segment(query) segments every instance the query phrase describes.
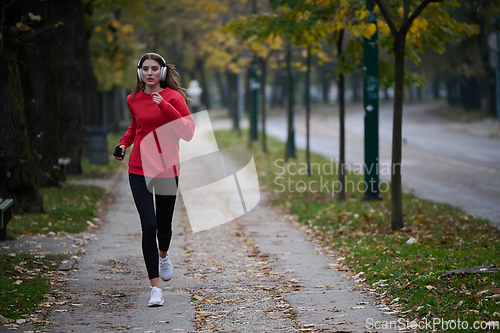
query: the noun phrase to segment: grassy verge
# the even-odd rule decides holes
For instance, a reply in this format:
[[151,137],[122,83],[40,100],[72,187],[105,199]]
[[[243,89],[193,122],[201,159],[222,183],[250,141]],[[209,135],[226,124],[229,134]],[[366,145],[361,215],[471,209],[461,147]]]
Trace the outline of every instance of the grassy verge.
[[43,197],[43,203],[46,213],[39,213],[27,214],[16,216],[8,225],[8,234],[9,238],[14,238],[21,234],[29,234],[53,232],[57,233],[64,232],[74,233],[85,231],[88,226],[87,221],[92,220],[96,215],[97,204],[103,197],[105,189],[99,187],[70,184],[66,184],[61,187],[49,187],[41,188],[40,191]]
[[[99,187],[64,183],[59,187],[48,187],[40,188],[45,213],[27,214],[16,216],[8,225],[8,237],[13,238],[22,234],[29,234],[53,232],[58,233],[62,232],[75,233],[85,231],[88,225],[87,221],[91,220],[95,217],[98,202],[102,200],[105,190]],[[115,161],[112,155],[114,148],[119,143],[120,135],[114,134],[108,134],[108,151],[110,155],[110,159],[108,165],[90,165],[87,157],[83,158],[82,163],[83,175],[72,176],[68,176],[68,180],[83,180],[87,178],[102,177],[107,177],[113,174],[123,162]]]
[[[405,229],[393,233],[390,226],[390,192],[386,186],[382,187],[382,200],[374,202],[363,201],[363,193],[357,189],[357,184],[364,180],[362,175],[351,173],[346,176],[353,186],[348,186],[347,200],[339,201],[332,193],[332,182],[337,180],[335,165],[330,172],[331,162],[318,155],[312,154],[313,176],[306,176],[305,153],[298,150],[298,158],[287,163],[283,162],[285,144],[268,137],[268,153],[262,153],[260,142],[255,144],[251,150],[254,156],[260,183],[271,189],[273,202],[289,208],[290,213],[297,214],[299,222],[308,225],[314,235],[320,238],[329,246],[345,256],[345,263],[362,276],[362,283],[381,292],[388,291],[389,295],[385,301],[406,319],[419,321],[423,318],[466,322],[471,332],[474,321],[500,321],[500,298],[495,298],[500,292],[500,271],[494,274],[441,277],[447,270],[484,265],[500,265],[500,231],[484,220],[470,216],[457,208],[424,200],[408,194],[403,196]],[[240,138],[231,131],[217,131],[216,136],[220,148],[233,147],[247,148],[247,131]],[[406,242],[411,238],[416,239],[412,245]],[[457,332],[468,331],[461,328]]]
[[25,319],[37,305],[44,299],[46,294],[51,290],[51,285],[47,273],[56,269],[65,255],[40,255],[27,253],[13,254],[0,253],[0,314],[5,317],[11,319]]

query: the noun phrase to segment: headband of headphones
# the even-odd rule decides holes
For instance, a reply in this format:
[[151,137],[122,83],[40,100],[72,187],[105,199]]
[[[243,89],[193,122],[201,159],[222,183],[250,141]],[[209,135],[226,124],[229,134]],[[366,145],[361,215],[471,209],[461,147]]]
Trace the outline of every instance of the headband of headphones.
[[161,69],[160,80],[164,81],[167,75],[167,69],[168,71],[167,64],[167,63],[164,58],[160,55],[156,53],[148,53],[144,55],[143,55],[138,62],[137,69],[137,73],[140,81],[141,80],[142,81],[143,80],[142,75],[142,71],[140,65],[143,58],[148,55],[155,55],[162,59],[164,64],[162,66],[161,64]]
[[143,55],[138,62],[138,68],[141,68],[139,67],[142,60],[145,56],[150,55],[155,55],[162,59],[164,63],[164,65],[165,67],[167,63],[164,58],[160,55],[156,53],[148,53],[144,55]]

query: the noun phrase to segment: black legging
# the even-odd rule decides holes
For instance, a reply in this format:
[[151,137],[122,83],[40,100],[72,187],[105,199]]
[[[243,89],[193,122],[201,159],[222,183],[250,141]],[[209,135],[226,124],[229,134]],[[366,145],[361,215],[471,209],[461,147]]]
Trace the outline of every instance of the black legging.
[[[158,249],[166,252],[169,248],[172,235],[172,219],[177,195],[161,195],[155,194],[156,212],[153,202],[153,194],[148,190],[144,176],[129,173],[129,181],[133,197],[141,220],[142,236],[142,246],[143,254],[149,278],[150,279],[159,277],[159,262]],[[171,178],[169,179],[155,179],[149,184],[150,189],[159,186],[174,186]],[[175,186],[178,186],[178,177],[175,177]],[[172,190],[167,193],[177,193],[176,189]],[[156,238],[158,238],[158,248],[157,245]]]

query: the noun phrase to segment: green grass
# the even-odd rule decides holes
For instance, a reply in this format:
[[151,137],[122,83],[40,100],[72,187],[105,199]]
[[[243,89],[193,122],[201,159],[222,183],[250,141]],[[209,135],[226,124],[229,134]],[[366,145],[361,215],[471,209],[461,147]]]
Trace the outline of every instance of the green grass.
[[[423,317],[467,321],[471,327],[475,320],[500,321],[500,299],[485,298],[494,294],[490,291],[477,295],[487,287],[499,293],[500,281],[500,271],[493,275],[466,275],[440,278],[441,274],[452,269],[492,264],[500,265],[500,231],[492,226],[485,220],[467,215],[461,210],[450,206],[421,199],[409,194],[403,195],[404,229],[395,232],[391,231],[390,191],[381,194],[382,201],[363,201],[364,194],[356,189],[358,182],[363,181],[363,176],[348,172],[347,179],[355,185],[353,191],[350,185],[345,201],[339,201],[332,193],[332,181],[337,180],[336,167],[332,175],[328,167],[332,163],[317,154],[311,154],[311,162],[316,164],[312,176],[288,173],[287,168],[293,163],[292,172],[305,173],[305,152],[297,151],[298,158],[287,163],[283,162],[285,144],[268,137],[269,150],[266,154],[262,152],[260,142],[254,144],[251,150],[254,156],[260,183],[270,189],[273,203],[287,207],[291,213],[296,214],[300,223],[307,225],[319,239],[345,257],[344,262],[356,272],[363,272],[368,285],[378,284],[377,289],[389,291],[390,297],[387,301],[396,301],[401,312],[409,311],[404,316],[408,319],[418,319]],[[247,148],[247,130],[241,138],[231,131],[217,131],[216,136],[220,148],[238,147]],[[329,186],[320,191],[320,183],[328,182]],[[412,237],[417,241],[413,244],[407,244],[407,240]],[[313,190],[303,190],[305,184]],[[321,174],[316,171],[321,167]]]
[[0,253],[0,314],[9,319],[21,319],[31,312],[40,302],[44,300],[46,294],[52,289],[46,273],[50,270],[55,270],[66,255],[44,255],[25,253],[19,253],[12,256],[10,254]]
[[96,216],[96,212],[97,204],[103,197],[105,190],[99,187],[70,184],[65,184],[61,187],[46,187],[40,189],[43,199],[43,205],[46,213],[35,213],[16,216],[8,225],[8,234],[9,238],[14,238],[18,235],[23,234],[27,234],[46,233],[51,231],[56,233],[62,231],[70,233],[84,232],[87,228],[87,222]]

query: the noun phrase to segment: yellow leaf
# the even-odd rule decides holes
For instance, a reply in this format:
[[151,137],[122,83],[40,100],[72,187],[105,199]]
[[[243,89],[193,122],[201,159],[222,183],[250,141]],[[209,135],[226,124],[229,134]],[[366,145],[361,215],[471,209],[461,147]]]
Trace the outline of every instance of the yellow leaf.
[[216,264],[216,267],[223,267],[219,264]]
[[114,39],[112,33],[110,31],[106,31],[107,41],[108,42],[110,43],[113,42]]
[[377,25],[381,33],[385,35],[389,34],[391,32],[389,27],[388,24],[381,20],[380,19],[377,23]]
[[374,13],[379,13],[380,11],[380,9],[378,5],[375,5],[374,9],[373,10]]
[[418,26],[414,24],[413,23],[410,29],[411,33],[416,34],[418,30]]
[[278,50],[282,49],[283,45],[283,41],[281,37],[279,36],[277,36],[269,40],[269,46],[271,50]]
[[97,32],[97,33],[101,31],[102,31],[102,27],[100,26],[96,26],[95,28],[95,32]]
[[317,53],[317,57],[323,61],[325,62],[329,62],[330,60],[326,54],[322,51],[321,51]]
[[128,25],[124,25],[121,29],[122,32],[126,34],[130,33],[134,33],[134,27],[132,25],[126,24]]
[[355,37],[359,37],[361,35],[362,31],[360,27],[361,26],[352,26],[351,30],[351,34]]
[[356,16],[361,20],[362,20],[369,15],[369,11],[367,10],[362,10],[360,11],[356,11]]
[[328,6],[331,2],[331,0],[317,0],[316,3],[318,5],[324,8]]
[[364,37],[368,39],[372,37],[375,33],[377,30],[377,28],[375,24],[373,23],[369,23],[363,31],[362,33]]
[[111,18],[110,20],[110,24],[112,28],[117,29],[119,28],[120,24],[120,22],[116,19],[115,18]]
[[419,23],[419,28],[422,30],[426,30],[428,26],[428,21],[425,19],[421,19]]

